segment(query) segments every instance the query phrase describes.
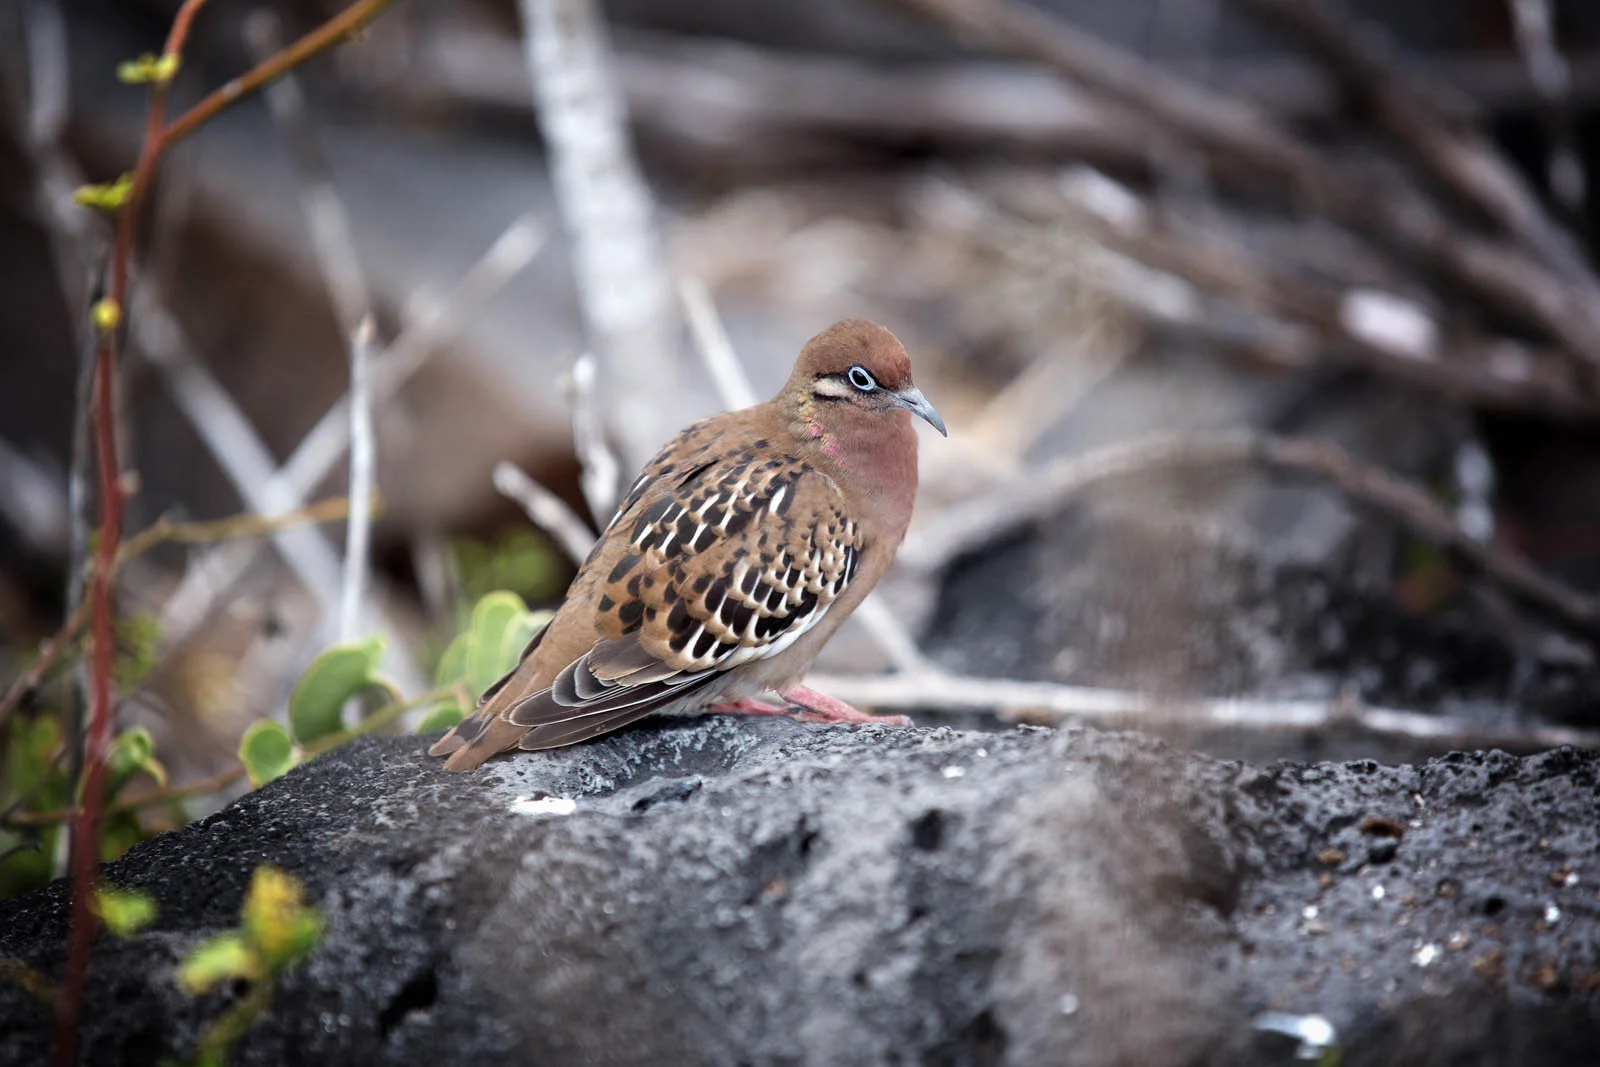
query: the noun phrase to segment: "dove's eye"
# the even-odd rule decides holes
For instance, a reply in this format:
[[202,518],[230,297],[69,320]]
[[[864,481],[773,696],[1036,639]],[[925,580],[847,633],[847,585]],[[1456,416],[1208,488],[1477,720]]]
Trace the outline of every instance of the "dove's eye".
[[851,384],[861,392],[870,392],[878,388],[878,384],[870,372],[860,365],[849,368],[848,377]]

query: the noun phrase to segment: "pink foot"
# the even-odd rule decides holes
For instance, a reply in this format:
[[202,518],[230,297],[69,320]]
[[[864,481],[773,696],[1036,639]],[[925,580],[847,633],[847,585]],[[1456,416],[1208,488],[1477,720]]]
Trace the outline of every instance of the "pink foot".
[[863,712],[846,703],[801,685],[794,685],[778,691],[778,695],[787,701],[806,709],[808,714],[794,716],[802,721],[860,723],[875,723],[908,727],[913,724],[908,717],[901,715],[878,716]]

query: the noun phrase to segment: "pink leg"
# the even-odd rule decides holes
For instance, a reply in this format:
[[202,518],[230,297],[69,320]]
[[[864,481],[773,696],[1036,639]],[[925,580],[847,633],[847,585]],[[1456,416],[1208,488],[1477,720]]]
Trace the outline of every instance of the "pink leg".
[[787,701],[806,709],[811,714],[795,716],[804,721],[859,723],[876,723],[909,727],[912,723],[908,717],[900,715],[878,716],[863,712],[846,703],[801,685],[794,685],[778,691],[778,695]]
[[705,711],[716,714],[743,714],[776,716],[789,714],[787,709],[752,698],[745,698],[735,701],[718,703],[707,706]]
[[806,710],[795,712],[786,707],[772,704],[753,698],[714,704],[705,708],[708,712],[720,714],[786,715],[803,722],[883,723],[887,725],[908,726],[912,724],[910,719],[904,716],[875,716],[862,712],[848,704],[806,687],[796,685],[778,691],[778,696],[792,705],[797,705]]

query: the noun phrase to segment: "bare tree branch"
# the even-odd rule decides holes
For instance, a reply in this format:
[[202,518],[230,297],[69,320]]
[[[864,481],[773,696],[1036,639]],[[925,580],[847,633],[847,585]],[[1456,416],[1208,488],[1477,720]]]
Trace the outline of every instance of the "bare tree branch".
[[368,315],[357,327],[350,343],[350,470],[348,495],[350,503],[339,617],[339,639],[343,642],[354,640],[360,631],[365,597],[370,546],[372,497],[375,491],[375,453],[370,380],[370,362],[375,330],[373,319]]
[[591,340],[602,361],[611,427],[629,470],[638,470],[677,427],[663,398],[680,396],[677,330],[664,258],[652,220],[653,202],[630,149],[624,103],[612,76],[610,50],[595,0],[519,0],[528,67],[562,218],[574,248],[578,294]]
[[1355,173],[1342,161],[1319,152],[1276,125],[1266,114],[1241,102],[1171,76],[1151,64],[1082,33],[1046,12],[1008,0],[897,0],[907,6],[992,49],[1041,64],[1158,124],[1170,135],[1223,161],[1252,170],[1259,179],[1287,183],[1303,202],[1379,241],[1400,245],[1474,295],[1544,331],[1592,367],[1600,367],[1600,313],[1567,283],[1513,246],[1483,239],[1454,225],[1426,197],[1393,182],[1376,190],[1373,176]]
[[1203,295],[1222,296],[1242,317],[1258,320],[1254,336],[1241,336],[1235,325],[1231,341],[1274,363],[1298,365],[1331,359],[1482,407],[1531,410],[1564,419],[1591,419],[1600,413],[1600,400],[1577,378],[1575,364],[1562,352],[1543,351],[1505,338],[1485,338],[1444,319],[1443,312],[1415,297],[1362,284],[1360,269],[1348,266],[1343,290],[1337,289],[1338,262],[1319,263],[1320,285],[1233,240],[1215,227],[1200,228],[1156,209],[1148,200],[1095,170],[1079,166],[1050,187],[1031,177],[993,182],[999,195],[1027,216],[1019,220],[997,203],[963,188],[950,186],[945,194],[964,197],[970,210],[983,217],[985,230],[975,235],[1002,253],[1013,254],[1042,240],[1040,222],[1067,223],[1107,248],[1164,274],[1168,284],[1153,284],[1150,277],[1125,278],[1126,270],[1108,269],[1084,277],[1144,314],[1216,335]]
[[493,482],[498,492],[522,506],[530,521],[551,536],[573,563],[583,563],[596,542],[596,535],[583,520],[557,495],[510,462],[500,462],[493,471]]
[[1390,473],[1357,460],[1331,443],[1242,432],[1187,436],[1160,436],[1108,447],[1058,461],[1016,483],[1004,484],[989,496],[962,503],[910,534],[898,557],[905,564],[926,573],[1022,525],[1045,518],[1061,508],[1069,498],[1098,483],[1149,471],[1187,467],[1214,468],[1248,463],[1320,477],[1331,482],[1352,499],[1380,510],[1416,535],[1449,550],[1531,608],[1592,640],[1600,635],[1600,602],[1543,574],[1527,563],[1475,538],[1425,492]]
[[1194,698],[1177,700],[1119,690],[1000,678],[978,678],[927,670],[879,676],[809,675],[806,684],[848,703],[880,710],[993,711],[1010,721],[1057,725],[1077,718],[1138,729],[1160,724],[1178,727],[1239,728],[1302,732],[1344,728],[1466,747],[1548,748],[1563,745],[1600,747],[1600,731],[1541,724],[1499,726],[1413,711],[1367,706],[1347,701]]
[[686,275],[680,278],[679,292],[696,350],[725,407],[730,410],[739,410],[756,404],[760,399],[745,374],[705,285],[699,278]]
[[1591,305],[1600,300],[1600,289],[1569,235],[1550,218],[1524,181],[1492,146],[1471,128],[1454,121],[1435,99],[1437,90],[1419,82],[1409,72],[1409,64],[1386,48],[1370,27],[1359,26],[1321,0],[1238,0],[1242,5],[1291,30],[1338,74],[1346,88],[1365,101],[1375,119],[1387,128],[1395,144],[1413,156],[1426,172],[1561,272]]
[[[375,363],[372,378],[372,404],[381,406],[435,352],[531,262],[544,241],[537,223],[526,216],[513,222],[457,283],[442,304],[405,330]],[[234,584],[256,557],[258,546],[240,543],[209,550],[194,561],[163,612],[163,633],[171,643],[179,642],[208,615],[214,600]],[[258,490],[297,505],[309,497],[344,455],[349,443],[349,402],[345,397],[333,406],[296,448],[289,461],[270,475]]]
[[574,445],[581,467],[580,486],[596,525],[602,527],[609,521],[617,506],[619,498],[619,462],[605,439],[595,395],[598,370],[596,358],[588,352],[575,359],[567,380],[572,416]]
[[1555,39],[1554,14],[1550,0],[1509,0],[1517,38],[1525,66],[1543,107],[1546,128],[1550,139],[1548,174],[1549,184],[1556,198],[1573,218],[1582,222],[1588,182],[1585,168],[1577,146],[1572,103],[1573,79],[1572,66],[1558,48]]

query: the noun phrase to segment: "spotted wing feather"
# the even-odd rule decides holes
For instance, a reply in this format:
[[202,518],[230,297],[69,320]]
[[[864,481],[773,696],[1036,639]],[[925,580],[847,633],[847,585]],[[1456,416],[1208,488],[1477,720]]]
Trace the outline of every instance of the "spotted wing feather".
[[733,457],[688,468],[664,493],[639,484],[609,530],[610,538],[628,538],[598,586],[599,631],[612,634],[560,671],[549,688],[518,701],[504,712],[505,720],[528,731],[519,744],[524,749],[555,747],[615,728],[658,709],[680,705],[715,688],[717,679],[736,667],[781,653],[820,622],[855,574],[863,548],[859,525],[842,512],[843,496],[830,479],[789,457],[765,460]]

